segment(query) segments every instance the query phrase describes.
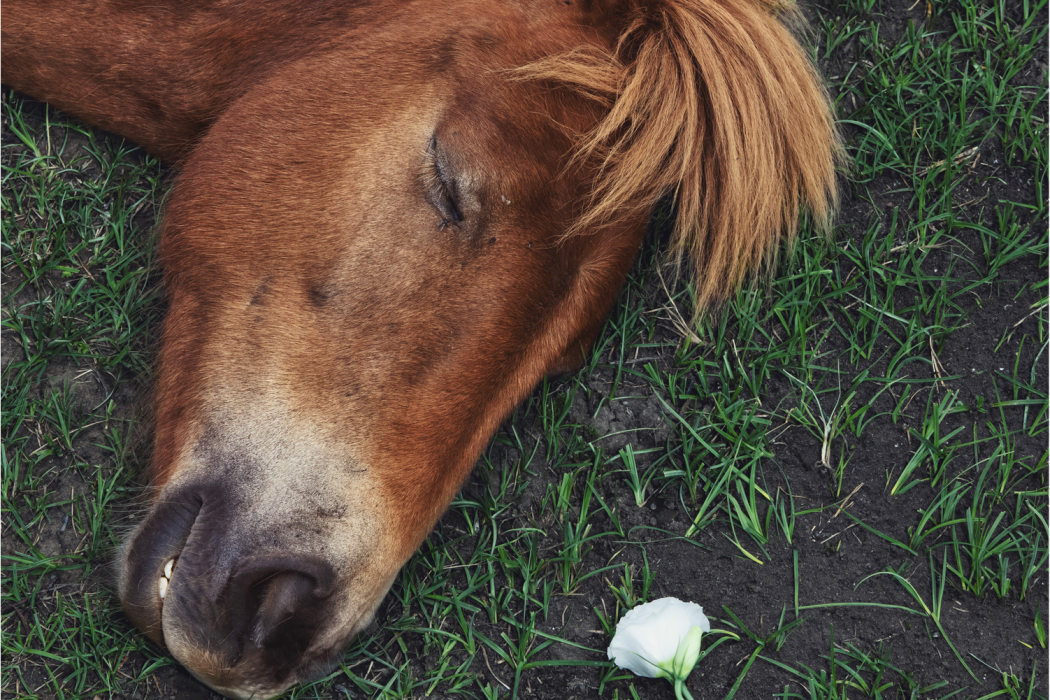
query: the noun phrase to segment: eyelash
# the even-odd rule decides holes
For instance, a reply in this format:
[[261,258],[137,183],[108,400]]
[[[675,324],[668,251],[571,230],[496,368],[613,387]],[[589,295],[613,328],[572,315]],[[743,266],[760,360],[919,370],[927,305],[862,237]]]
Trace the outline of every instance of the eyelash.
[[436,141],[432,139],[425,152],[422,173],[423,184],[428,201],[435,207],[444,218],[440,225],[441,230],[450,223],[455,223],[462,220],[462,216],[450,187],[442,175],[441,168],[437,158]]

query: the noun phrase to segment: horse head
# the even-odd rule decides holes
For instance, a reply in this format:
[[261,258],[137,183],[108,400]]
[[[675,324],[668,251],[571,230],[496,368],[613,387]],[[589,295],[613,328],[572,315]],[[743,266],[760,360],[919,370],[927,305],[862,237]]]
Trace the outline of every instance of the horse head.
[[[835,130],[819,79],[784,24],[792,9],[756,0],[562,0],[507,2],[453,0],[447,3],[360,3],[292,11],[275,2],[234,18],[206,5],[163,37],[148,35],[145,24],[114,8],[114,26],[158,43],[160,56],[187,58],[184,83],[145,72],[125,78],[150,94],[137,109],[103,106],[39,87],[57,82],[38,72],[17,86],[128,135],[181,165],[161,229],[161,257],[169,309],[162,330],[150,509],[118,555],[120,597],[131,620],[202,680],[229,697],[269,697],[332,668],[351,638],[369,623],[394,578],[440,517],[503,419],[548,373],[571,371],[582,363],[635,257],[655,204],[670,193],[677,203],[671,255],[692,257],[700,302],[710,307],[775,254],[780,237],[790,237],[804,208],[825,225],[834,196]],[[7,50],[5,22],[5,75],[26,73]]]

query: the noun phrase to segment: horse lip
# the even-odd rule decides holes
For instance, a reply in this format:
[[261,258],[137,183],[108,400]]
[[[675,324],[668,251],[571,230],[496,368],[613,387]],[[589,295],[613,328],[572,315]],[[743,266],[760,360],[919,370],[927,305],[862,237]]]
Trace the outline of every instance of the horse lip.
[[[164,596],[160,594],[160,579],[166,579],[169,587],[174,573],[166,577],[168,564],[180,556],[202,506],[201,501],[187,494],[178,494],[170,498],[162,498],[133,533],[126,543],[121,556],[120,593],[124,609],[130,619],[153,640],[163,647],[162,610]],[[164,592],[170,596],[170,589]]]

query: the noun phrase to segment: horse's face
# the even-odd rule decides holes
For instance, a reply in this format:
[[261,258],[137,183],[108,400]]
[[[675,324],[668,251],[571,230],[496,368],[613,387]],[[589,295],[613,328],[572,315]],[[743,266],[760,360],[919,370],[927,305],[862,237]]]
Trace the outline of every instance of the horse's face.
[[590,187],[588,165],[567,166],[574,132],[586,131],[599,116],[596,106],[543,82],[516,80],[508,70],[542,56],[601,39],[596,29],[583,36],[573,7],[552,4],[553,11],[527,16],[500,9],[463,8],[426,19],[390,16],[272,73],[222,115],[187,161],[167,209],[161,248],[171,309],[164,327],[158,395],[154,506],[121,555],[121,596],[132,619],[210,686],[237,697],[266,697],[332,666],[351,637],[368,623],[396,574],[442,513],[502,419],[545,374],[576,367],[595,336],[637,250],[647,213],[587,235],[562,240]]

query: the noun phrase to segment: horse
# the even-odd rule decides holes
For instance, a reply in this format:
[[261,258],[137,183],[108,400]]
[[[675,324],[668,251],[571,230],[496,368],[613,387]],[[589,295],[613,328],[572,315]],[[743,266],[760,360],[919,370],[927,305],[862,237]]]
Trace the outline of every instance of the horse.
[[268,0],[105,0],[67,4],[19,0],[6,4],[2,33],[3,81],[15,88],[133,141],[179,170],[160,225],[159,251],[169,308],[161,330],[148,510],[117,555],[119,596],[130,620],[199,679],[229,698],[266,698],[327,672],[373,616],[397,573],[433,528],[502,421],[542,378],[580,367],[637,254],[655,205],[670,195],[676,212],[667,254],[694,274],[698,309],[713,309],[752,272],[766,268],[805,215],[826,231],[835,205],[839,142],[826,91],[791,29],[802,20],[789,0]]

